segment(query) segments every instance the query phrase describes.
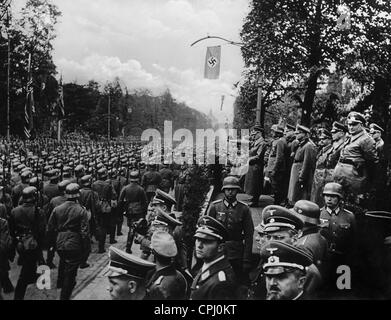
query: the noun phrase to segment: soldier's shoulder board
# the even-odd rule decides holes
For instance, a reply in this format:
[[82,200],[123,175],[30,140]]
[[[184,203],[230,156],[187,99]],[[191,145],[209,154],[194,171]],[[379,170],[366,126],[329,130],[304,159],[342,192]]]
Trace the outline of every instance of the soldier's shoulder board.
[[216,200],[211,203],[216,204],[223,202],[222,201],[224,200],[222,199],[218,199],[220,200]]
[[346,209],[343,209],[346,213],[354,215],[353,214],[353,212]]
[[164,277],[163,275],[160,276],[156,279],[158,280],[155,280],[154,284],[156,285],[160,285]]
[[220,282],[226,281],[226,275],[224,271],[220,271],[218,274],[218,278]]
[[242,201],[237,200],[237,202],[242,204],[247,207],[248,207],[248,204]]

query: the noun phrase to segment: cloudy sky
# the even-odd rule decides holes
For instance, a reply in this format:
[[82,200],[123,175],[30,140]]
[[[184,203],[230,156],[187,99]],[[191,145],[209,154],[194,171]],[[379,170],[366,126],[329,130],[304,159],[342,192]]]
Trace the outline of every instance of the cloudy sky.
[[[210,109],[222,122],[227,117],[232,120],[233,100],[237,92],[232,85],[240,80],[243,64],[239,48],[216,40],[206,40],[190,47],[192,42],[208,35],[216,35],[236,41],[240,41],[239,34],[244,18],[248,12],[249,0],[52,0],[58,7],[62,13],[57,29],[58,36],[55,42],[54,60],[65,81],[75,81],[81,85],[91,79],[104,83],[118,76],[129,89],[147,88],[158,94],[168,87],[175,98],[202,112],[208,113]],[[203,74],[206,46],[222,44],[221,73],[219,80],[208,80],[203,78]],[[221,95],[225,95],[223,111],[220,111]]]

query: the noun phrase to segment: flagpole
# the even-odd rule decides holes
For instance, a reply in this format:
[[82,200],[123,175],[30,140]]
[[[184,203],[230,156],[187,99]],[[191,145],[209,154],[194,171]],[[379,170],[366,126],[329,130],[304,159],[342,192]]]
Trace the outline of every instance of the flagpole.
[[11,56],[10,39],[10,35],[8,31],[10,15],[9,17],[9,6],[7,9],[7,61],[7,107],[6,112],[7,138],[8,143],[10,140],[10,72]]
[[111,101],[110,100],[110,94],[109,92],[108,99],[108,118],[107,122],[108,130],[108,142],[110,145],[110,118],[111,114],[109,113],[111,113],[110,106]]
[[57,135],[57,140],[59,144],[61,140],[61,128],[62,120],[60,120],[62,119],[58,120],[58,127],[57,125],[58,130]]

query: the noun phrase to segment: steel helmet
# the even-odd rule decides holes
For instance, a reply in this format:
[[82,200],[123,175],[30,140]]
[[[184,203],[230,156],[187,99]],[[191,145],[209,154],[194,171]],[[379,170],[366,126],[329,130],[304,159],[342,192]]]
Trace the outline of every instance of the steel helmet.
[[334,182],[329,182],[331,183],[328,183],[324,186],[323,195],[335,195],[341,197],[339,198],[343,198],[343,196],[342,185],[338,183]]
[[236,189],[240,190],[241,189],[240,184],[238,178],[237,178],[233,176],[227,176],[223,181],[223,183],[222,190],[227,189]]

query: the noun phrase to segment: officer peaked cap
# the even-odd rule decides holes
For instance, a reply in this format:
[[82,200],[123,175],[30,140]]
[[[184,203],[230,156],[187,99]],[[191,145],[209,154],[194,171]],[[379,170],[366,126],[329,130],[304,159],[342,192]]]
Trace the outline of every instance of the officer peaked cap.
[[177,247],[175,243],[175,241],[172,235],[167,232],[163,231],[155,231],[152,236],[151,239],[151,249],[156,253],[161,256],[169,258],[175,257],[177,254]]
[[154,221],[153,222],[154,225],[159,224],[168,225],[174,227],[181,225],[183,224],[175,218],[175,215],[171,216],[171,215],[167,213],[163,210],[160,208],[158,207],[154,210],[156,210],[157,214]]
[[265,207],[262,213],[263,220],[262,223],[264,227],[264,231],[265,233],[278,231],[283,230],[290,229],[297,232],[303,228],[304,224],[303,220],[294,213],[288,209],[284,207],[277,205],[270,205]]
[[385,130],[378,125],[374,123],[372,123],[372,125],[371,123],[369,127],[371,127],[369,128],[375,131],[385,132],[383,131]]
[[266,275],[276,275],[281,274],[287,272],[286,268],[290,269],[296,269],[304,271],[306,268],[312,264],[313,257],[310,253],[302,248],[293,246],[293,245],[280,241],[275,241],[271,240],[273,241],[269,241],[261,247],[260,253],[262,261],[266,261],[263,265],[263,269]]
[[212,217],[207,215],[203,215],[198,221],[197,224],[197,228],[194,237],[197,238],[212,240],[216,240],[225,241],[228,237],[228,232],[225,226],[219,222],[219,221]]
[[153,199],[152,200],[152,204],[159,204],[157,203],[166,204],[169,210],[172,206],[176,204],[176,200],[167,193],[159,189],[158,188],[155,192],[155,195]]
[[310,129],[307,127],[302,125],[298,125],[296,128],[297,133],[298,132],[300,131],[306,133],[310,133]]
[[110,271],[109,277],[115,277],[123,275],[131,276],[136,278],[145,279],[148,272],[155,268],[155,264],[149,261],[140,258],[132,254],[129,254],[115,247],[111,246],[109,249],[109,259],[110,259],[108,268]]
[[334,122],[332,126],[331,134],[332,133],[333,133],[337,131],[341,131],[346,132],[348,131],[348,128],[343,124],[339,122]]

